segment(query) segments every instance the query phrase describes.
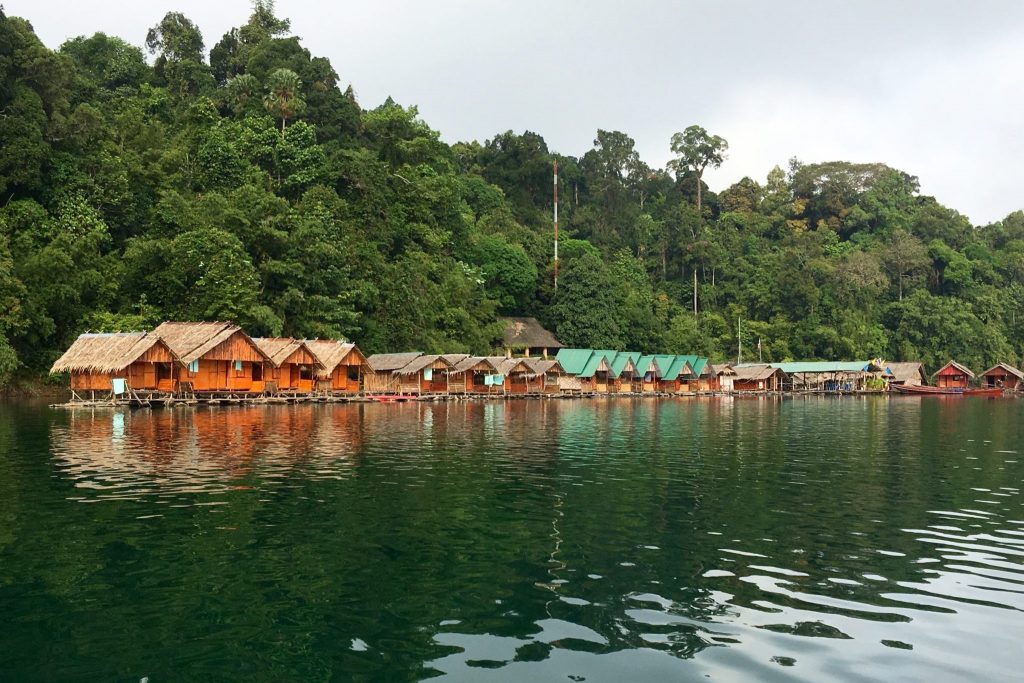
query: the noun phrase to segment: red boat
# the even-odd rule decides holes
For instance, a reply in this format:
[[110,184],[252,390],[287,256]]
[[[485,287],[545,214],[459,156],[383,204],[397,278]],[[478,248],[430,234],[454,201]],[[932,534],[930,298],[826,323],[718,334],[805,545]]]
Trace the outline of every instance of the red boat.
[[942,387],[920,386],[895,385],[891,387],[901,394],[916,395],[942,395],[965,396],[990,397],[999,397],[1003,395],[1003,388],[946,388]]

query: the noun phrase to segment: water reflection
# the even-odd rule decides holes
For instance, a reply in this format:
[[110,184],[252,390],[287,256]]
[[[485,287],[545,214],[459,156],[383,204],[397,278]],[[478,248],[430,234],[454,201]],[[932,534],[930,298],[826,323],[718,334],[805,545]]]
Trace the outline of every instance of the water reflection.
[[[243,656],[286,677],[353,674],[398,681],[439,675],[454,680],[658,680],[683,678],[774,679],[1006,678],[1014,675],[1021,652],[1016,636],[1024,622],[1024,512],[1020,509],[1019,402],[845,399],[804,400],[528,401],[436,404],[285,406],[59,414],[51,419],[49,440],[63,504],[92,508],[107,521],[97,525],[51,498],[30,504],[41,525],[76,518],[75,532],[102,546],[120,542],[176,571],[130,583],[140,599],[112,604],[102,561],[83,550],[75,593],[104,607],[103,618],[172,620],[161,639],[143,636],[121,672],[152,674],[146,649],[194,658],[180,678],[218,677]],[[168,617],[166,596],[154,586],[219,586]],[[239,624],[250,645],[215,638],[204,616]],[[83,619],[70,621],[71,639],[100,648],[103,638]],[[101,678],[116,670],[102,658],[78,673]],[[177,557],[200,553],[208,560],[183,570]],[[214,637],[220,651],[197,650],[198,637]],[[160,514],[161,537],[150,535],[153,514]],[[60,533],[45,526],[49,544],[61,543]],[[42,542],[33,552],[51,561]]]

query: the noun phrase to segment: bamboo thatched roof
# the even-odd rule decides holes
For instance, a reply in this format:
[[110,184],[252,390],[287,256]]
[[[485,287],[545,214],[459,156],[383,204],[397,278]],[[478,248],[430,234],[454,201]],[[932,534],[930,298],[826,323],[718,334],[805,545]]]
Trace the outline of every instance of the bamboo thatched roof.
[[367,363],[372,370],[378,372],[393,372],[402,369],[414,360],[422,355],[420,352],[411,352],[407,353],[373,354],[367,358]]
[[470,357],[469,354],[443,354],[442,358],[452,365],[454,367],[458,366],[461,362]]
[[448,361],[441,355],[421,355],[395,372],[400,375],[406,375],[415,374],[439,362],[445,365],[447,370],[453,369],[454,365]]
[[768,365],[740,365],[734,367],[736,381],[758,381],[767,379],[777,373],[784,374],[781,369]]
[[282,364],[297,351],[301,349],[305,350],[316,359],[316,357],[304,342],[293,338],[252,338],[253,342],[257,347],[269,360],[273,367],[280,368]]
[[532,359],[524,359],[525,364],[531,369],[534,376],[546,374],[550,374],[561,375],[566,373],[557,360]]
[[533,374],[533,369],[524,362],[528,359],[520,358],[492,357],[487,357],[487,360],[493,364],[498,370],[497,374],[506,376],[515,371],[521,372],[527,374]]
[[[236,324],[222,322],[164,322],[152,332],[163,339],[182,363],[187,364],[197,360],[236,333],[241,333],[247,340],[252,341]],[[263,356],[267,355],[255,347]]]
[[544,348],[555,349],[562,348],[562,344],[558,342],[552,333],[546,329],[534,317],[506,317],[501,320],[505,325],[503,339],[505,347],[511,349],[534,348]]
[[483,371],[493,374],[498,374],[498,369],[487,357],[471,356],[467,357],[455,364],[454,371],[459,373],[477,369],[477,366],[484,365]]
[[336,340],[328,340],[317,339],[313,340],[305,340],[304,343],[322,368],[317,370],[317,377],[323,379],[331,376],[337,367],[341,363],[352,353],[357,354],[360,359],[360,365],[367,365],[367,360],[359,350],[354,343]]
[[143,332],[131,332],[129,333],[87,333],[80,335],[67,351],[53,364],[49,373],[78,372],[110,373],[122,370],[130,365],[155,345],[160,344],[166,345],[156,334]]
[[924,383],[928,379],[921,362],[890,362],[886,364],[892,375],[892,379],[897,382],[907,382],[916,380]]

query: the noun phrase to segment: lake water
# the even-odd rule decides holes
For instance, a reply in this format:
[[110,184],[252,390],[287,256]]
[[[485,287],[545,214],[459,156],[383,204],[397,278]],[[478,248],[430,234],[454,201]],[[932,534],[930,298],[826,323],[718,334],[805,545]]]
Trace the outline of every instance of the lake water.
[[1022,400],[891,398],[586,400],[430,404],[219,407],[123,412],[0,405],[0,679],[13,681],[416,680],[431,677],[452,681],[1018,680],[1024,661],[1024,474]]

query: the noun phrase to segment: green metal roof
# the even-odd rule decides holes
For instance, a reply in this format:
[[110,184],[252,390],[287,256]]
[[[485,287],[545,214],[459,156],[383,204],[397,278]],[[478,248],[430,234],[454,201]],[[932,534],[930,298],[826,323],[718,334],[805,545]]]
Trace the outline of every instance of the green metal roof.
[[695,357],[694,361],[691,365],[694,375],[698,377],[702,375],[709,362],[707,358]]
[[859,372],[866,371],[870,363],[869,361],[834,362],[830,361],[807,361],[801,362],[770,363],[770,366],[780,369],[787,374],[814,373]]
[[635,364],[640,375],[644,375],[651,370],[651,365],[655,365],[655,377],[660,379],[663,375],[667,365],[660,361],[661,356],[649,355],[643,355]]
[[634,366],[642,355],[638,352],[618,352],[613,358],[609,356],[611,361],[612,373],[617,377],[623,373],[631,360]]
[[555,357],[567,374],[579,375],[587,365],[591,358],[595,353],[593,349],[579,349],[561,348],[557,353]]
[[691,361],[696,362],[696,356],[670,356],[673,360],[663,375],[663,380],[674,381],[682,374],[689,376],[688,368],[692,370],[692,365]]
[[592,378],[599,368],[602,360],[607,360],[607,356],[605,352],[601,351],[594,351],[584,368],[579,373],[575,373],[580,377],[585,378]]

